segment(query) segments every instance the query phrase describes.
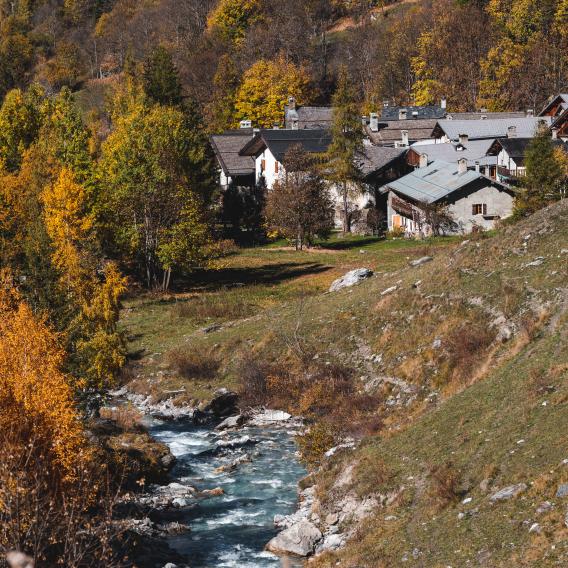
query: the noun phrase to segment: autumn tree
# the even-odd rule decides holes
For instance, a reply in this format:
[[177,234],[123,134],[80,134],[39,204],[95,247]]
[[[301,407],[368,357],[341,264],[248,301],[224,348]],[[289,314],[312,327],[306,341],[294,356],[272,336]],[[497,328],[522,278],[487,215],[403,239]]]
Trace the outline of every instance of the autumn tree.
[[119,120],[115,130],[103,145],[99,174],[100,183],[104,188],[101,197],[102,219],[112,237],[112,244],[125,255],[131,254],[136,259],[149,288],[166,288],[172,269],[182,270],[205,262],[203,247],[207,242],[207,233],[202,216],[202,199],[195,185],[194,169],[201,161],[200,149],[190,145],[194,135],[183,111],[170,107],[141,105],[129,115]]
[[300,144],[289,149],[283,161],[285,172],[283,179],[276,182],[272,190],[268,193],[266,207],[266,218],[270,227],[286,236],[289,240],[294,242],[297,250],[302,250],[304,246],[312,245],[316,236],[325,238],[334,227],[334,204],[325,182],[316,169],[314,159],[307,154]]
[[150,99],[160,104],[173,106],[181,104],[182,100],[182,91],[177,69],[174,64],[171,55],[165,47],[159,46],[148,56],[144,64],[143,80],[145,92]]
[[363,142],[363,132],[360,113],[357,104],[355,103],[353,90],[346,69],[342,68],[340,72],[336,91],[333,97],[333,121],[331,129],[332,141],[326,153],[325,175],[327,179],[334,183],[341,198],[343,211],[343,233],[351,232],[350,207],[350,198],[360,190],[361,173],[357,165],[356,156],[361,151]]
[[[75,404],[73,387],[65,370],[66,354],[62,348],[59,335],[48,325],[45,317],[37,317],[14,288],[9,273],[3,271],[0,277],[0,551],[19,550],[30,555],[39,565],[97,567],[102,560],[106,566],[116,567],[111,540],[116,533],[106,507],[112,503],[105,498],[105,467],[95,461],[93,448],[89,444],[83,430],[82,418]],[[99,513],[92,513],[95,502]]]
[[530,214],[562,196],[563,183],[565,179],[564,164],[560,161],[547,128],[542,128],[532,140],[527,150],[525,159],[526,175],[521,181],[521,192],[517,199],[516,206],[516,215],[522,215]]
[[17,170],[21,164],[23,153],[37,138],[45,116],[45,95],[41,87],[34,85],[24,92],[18,89],[8,92],[0,109],[0,164],[3,164],[7,171]]
[[299,104],[304,104],[309,100],[311,88],[309,74],[305,68],[286,61],[282,56],[274,60],[260,60],[244,73],[242,83],[236,95],[236,122],[243,120],[251,120],[256,127],[265,128],[272,128],[275,124],[282,125],[284,118],[284,108],[290,96],[294,96]]
[[261,0],[221,0],[209,16],[208,21],[208,27],[210,31],[228,43],[238,44],[242,42],[249,27],[261,18],[262,8]]

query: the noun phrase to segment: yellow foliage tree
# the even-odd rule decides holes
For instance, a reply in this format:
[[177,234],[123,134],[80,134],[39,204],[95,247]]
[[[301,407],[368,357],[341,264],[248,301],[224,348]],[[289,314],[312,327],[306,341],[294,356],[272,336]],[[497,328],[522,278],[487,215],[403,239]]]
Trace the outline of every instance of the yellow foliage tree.
[[221,0],[209,16],[208,21],[208,27],[210,31],[225,40],[234,44],[238,44],[242,42],[249,27],[260,19],[261,8],[261,4],[260,0]]
[[284,108],[290,96],[294,96],[298,104],[304,104],[309,98],[311,93],[309,72],[304,68],[288,61],[281,56],[274,60],[261,59],[245,72],[242,83],[236,95],[237,122],[244,119],[252,121],[254,126],[268,128],[272,127],[276,124],[282,125],[284,116]]
[[86,456],[88,452],[79,418],[73,402],[73,390],[63,372],[64,352],[59,344],[57,335],[49,329],[44,320],[36,318],[27,304],[21,301],[17,294],[11,294],[2,288],[0,292],[0,430],[6,431],[25,419],[30,426],[29,441],[35,443],[62,468],[65,476],[70,477],[74,475],[75,465],[81,461],[79,456]]
[[53,245],[52,261],[60,276],[60,283],[64,292],[79,310],[72,325],[77,333],[70,333],[70,337],[79,337],[71,348],[76,352],[80,370],[84,373],[88,387],[103,388],[109,385],[125,362],[125,352],[123,339],[117,328],[120,306],[119,299],[126,289],[126,281],[113,263],[107,264],[104,270],[104,279],[102,283],[95,277],[96,271],[95,258],[91,249],[93,242],[92,220],[85,212],[86,195],[83,187],[75,181],[73,173],[64,167],[55,183],[48,185],[43,192],[45,227]]

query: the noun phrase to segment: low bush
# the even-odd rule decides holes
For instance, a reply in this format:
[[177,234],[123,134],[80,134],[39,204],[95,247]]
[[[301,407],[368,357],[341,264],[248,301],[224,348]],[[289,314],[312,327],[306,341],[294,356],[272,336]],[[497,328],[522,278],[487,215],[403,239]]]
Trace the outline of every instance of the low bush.
[[191,351],[186,348],[177,348],[170,351],[166,354],[166,360],[170,368],[183,378],[195,380],[210,380],[215,377],[220,367],[220,361],[211,353],[195,351]]
[[237,373],[240,384],[240,399],[243,404],[253,406],[266,405],[269,401],[268,378],[274,371],[273,367],[269,364],[253,358],[242,358],[237,365]]
[[178,302],[172,307],[171,314],[172,318],[177,319],[193,319],[201,322],[213,319],[217,320],[238,319],[248,317],[253,313],[254,307],[242,297],[242,294],[235,294],[228,290],[225,290],[220,292],[212,294],[205,294],[182,301]]
[[431,467],[430,472],[430,481],[428,491],[429,496],[435,509],[439,510],[445,507],[449,504],[458,500],[461,493],[459,488],[461,479],[461,475],[451,462]]

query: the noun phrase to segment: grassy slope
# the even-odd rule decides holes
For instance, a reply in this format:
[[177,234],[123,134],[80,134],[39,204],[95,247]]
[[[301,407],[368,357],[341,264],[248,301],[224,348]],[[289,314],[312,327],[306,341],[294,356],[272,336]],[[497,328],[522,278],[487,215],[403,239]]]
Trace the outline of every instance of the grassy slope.
[[[568,457],[568,381],[568,326],[566,278],[568,271],[568,254],[561,252],[568,236],[568,203],[561,204],[472,248],[443,259],[423,270],[425,293],[450,291],[479,296],[494,308],[506,311],[508,303],[512,322],[518,321],[518,337],[493,353],[482,377],[458,394],[447,393],[446,400],[409,426],[366,440],[354,455],[344,456],[345,463],[357,464],[351,485],[362,494],[385,493],[391,490],[403,490],[392,505],[381,509],[360,527],[356,538],[345,551],[319,561],[318,566],[366,566],[564,566],[568,564],[568,530],[563,522],[568,500],[554,498],[559,483],[568,482],[568,466],[561,463]],[[457,480],[454,494],[440,502],[439,484],[431,473],[438,466],[447,466]],[[516,499],[492,505],[487,497],[494,491],[515,483],[526,483],[529,489]],[[321,476],[323,507],[333,508],[330,487],[343,466],[336,462]],[[537,514],[536,509],[544,500],[550,500],[555,507],[547,513]],[[546,258],[541,266],[526,267],[538,255]],[[540,523],[541,532],[528,533],[534,522]],[[517,283],[513,293],[502,282]],[[529,326],[527,314],[535,315]],[[467,514],[459,521],[459,512]],[[473,499],[462,505],[463,498]]]
[[[497,235],[454,246],[397,242],[357,244],[337,252],[303,253],[257,249],[238,254],[214,279],[243,282],[245,287],[228,291],[218,290],[205,277],[201,283],[207,294],[216,295],[230,302],[243,295],[252,306],[246,315],[207,335],[198,330],[205,322],[171,317],[171,305],[146,299],[131,301],[125,320],[133,334],[140,333],[132,348],[145,347],[149,354],[182,343],[188,350],[208,354],[221,362],[220,375],[213,381],[183,380],[169,372],[161,357],[142,356],[139,370],[145,387],[158,390],[181,384],[195,397],[204,397],[221,384],[236,386],[235,363],[242,357],[257,357],[285,364],[296,339],[323,361],[337,362],[355,369],[363,384],[375,384],[382,401],[376,411],[385,420],[381,434],[366,438],[357,450],[334,459],[319,475],[322,519],[344,492],[353,491],[360,496],[402,491],[391,506],[377,509],[375,517],[359,526],[356,538],[342,553],[318,560],[320,566],[425,566],[566,566],[566,530],[563,519],[568,503],[554,497],[558,483],[568,481],[568,468],[560,464],[568,455],[567,429],[568,325],[566,312],[568,261],[568,202],[556,205],[519,224],[502,229]],[[334,294],[322,294],[334,277],[358,265],[377,269],[377,276],[356,287]],[[495,490],[520,481],[529,485],[528,491],[513,500],[491,506],[488,497]],[[349,463],[355,465],[353,480],[344,489],[332,491],[333,482]],[[419,268],[408,267],[408,259],[432,253],[436,260]],[[452,491],[442,491],[433,471],[443,465]],[[499,321],[515,333],[507,343],[495,340]],[[553,510],[537,516],[536,507],[547,498],[555,504]],[[534,521],[541,525],[541,533],[527,531]],[[542,264],[526,266],[541,256]],[[397,291],[383,296],[384,291],[395,286]],[[157,368],[166,376],[159,380]],[[460,504],[468,496],[472,502]]]
[[[129,334],[129,349],[132,360],[130,374],[141,378],[135,388],[161,396],[160,392],[186,388],[192,398],[205,399],[219,386],[237,387],[231,369],[232,351],[236,344],[243,345],[249,338],[256,343],[266,337],[281,319],[293,319],[300,306],[321,301],[321,293],[326,291],[333,280],[351,269],[366,266],[378,271],[394,270],[406,264],[407,260],[434,253],[452,244],[456,239],[440,239],[419,243],[401,240],[383,241],[375,238],[354,237],[346,239],[333,238],[318,249],[309,252],[283,251],[282,242],[266,247],[246,249],[226,259],[221,269],[194,275],[190,286],[167,297],[147,295],[134,297],[126,301],[121,323]],[[187,380],[172,373],[165,360],[167,351],[185,345],[189,351],[215,351],[217,356],[227,359],[222,374],[213,381]],[[204,335],[200,329],[218,323],[227,325],[219,332]]]

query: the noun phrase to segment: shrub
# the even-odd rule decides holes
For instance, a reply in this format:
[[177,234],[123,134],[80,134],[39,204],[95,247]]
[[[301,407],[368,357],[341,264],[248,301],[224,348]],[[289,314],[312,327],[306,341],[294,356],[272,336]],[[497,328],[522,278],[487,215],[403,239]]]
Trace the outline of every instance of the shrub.
[[168,364],[177,374],[186,379],[203,380],[210,380],[215,377],[220,367],[220,361],[210,353],[203,353],[196,351],[189,351],[183,348],[177,348],[167,352],[166,359]]
[[386,238],[389,240],[401,238],[405,237],[406,233],[404,227],[394,227],[386,233]]
[[242,358],[238,365],[237,372],[240,383],[240,398],[242,402],[251,406],[262,405],[267,403],[269,398],[268,383],[268,378],[273,372],[272,366],[268,364],[252,358]]
[[434,506],[439,509],[443,508],[449,504],[459,499],[460,495],[459,485],[460,483],[460,474],[451,462],[445,464],[433,466],[430,470],[430,483],[428,492]]
[[300,452],[302,460],[309,468],[316,468],[320,466],[324,457],[325,452],[334,446],[337,435],[336,429],[330,422],[322,421],[314,424],[302,435],[298,436],[296,439]]

